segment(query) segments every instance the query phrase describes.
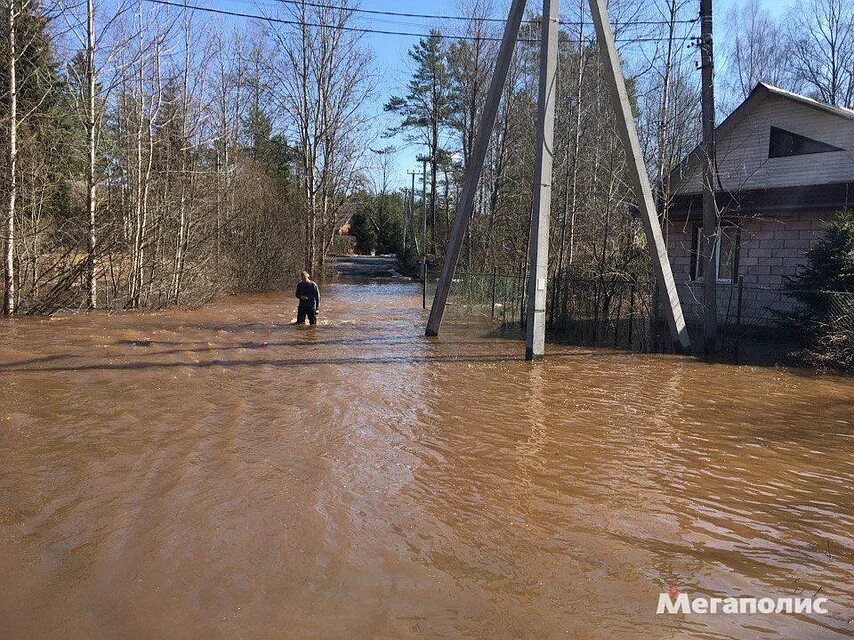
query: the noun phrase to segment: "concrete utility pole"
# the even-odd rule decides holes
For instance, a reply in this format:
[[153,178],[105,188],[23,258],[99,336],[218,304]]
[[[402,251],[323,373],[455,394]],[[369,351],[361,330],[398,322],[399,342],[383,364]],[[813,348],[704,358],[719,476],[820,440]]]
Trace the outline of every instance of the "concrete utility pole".
[[528,279],[526,343],[526,360],[541,359],[544,354],[549,242],[549,230],[553,172],[553,150],[556,91],[559,0],[543,0],[538,112],[538,134],[534,172],[534,198],[530,232],[530,261]]
[[426,309],[427,264],[427,207],[426,194],[427,172],[427,162],[426,158],[422,160],[422,219],[421,223],[422,247],[421,275],[422,283],[422,308]]
[[509,12],[502,39],[469,163],[465,170],[464,180],[452,231],[450,236],[441,274],[433,301],[426,331],[426,336],[437,336],[440,327],[451,285],[454,271],[471,218],[473,205],[482,171],[490,137],[493,130],[503,89],[518,36],[520,26],[527,0],[513,0]]
[[[412,171],[408,172],[411,178],[411,184],[409,204],[408,215],[410,219],[414,219],[415,205],[415,178],[418,172]],[[403,248],[406,249],[406,219],[404,222],[404,237]]]
[[402,250],[405,251],[406,247],[407,221],[410,216],[412,208],[412,194],[404,188],[404,207],[403,218],[402,241]]
[[715,135],[714,74],[713,39],[713,0],[700,0],[701,37],[700,38],[702,81],[701,93],[703,138],[702,142],[704,166],[703,171],[703,225],[698,247],[703,266],[703,300],[704,304],[702,353],[704,358],[708,359],[714,356],[717,350],[718,319],[717,314],[717,270],[716,249],[718,238],[718,224],[715,197],[715,158],[716,154]]
[[[690,343],[660,226],[624,80],[604,0],[589,0],[598,39],[617,117],[618,130],[629,160],[629,173],[634,185],[656,276],[667,299],[667,319],[673,341],[677,348],[688,351]],[[467,167],[453,228],[425,335],[434,336],[438,333],[452,281],[453,273],[470,220],[477,185],[481,174],[488,143],[495,121],[501,93],[503,89],[525,7],[525,0],[514,0],[511,6],[470,162]],[[546,268],[548,249],[547,245],[553,132],[546,134],[546,127],[553,127],[553,103],[551,107],[552,116],[548,116],[548,103],[553,102],[554,80],[548,80],[548,54],[541,80],[540,124],[537,172],[539,176],[535,197],[539,199],[537,215],[532,215],[532,239],[530,276],[529,317],[529,357],[538,357],[542,352],[536,330],[536,318],[539,313],[544,326]],[[544,25],[543,52],[557,45],[557,24],[550,20]],[[557,16],[557,0],[544,0],[544,15]]]
[[617,116],[617,127],[627,155],[627,169],[635,192],[656,277],[665,298],[665,312],[672,340],[676,348],[685,351],[690,350],[690,342],[658,217],[657,211],[639,141],[629,98],[604,0],[589,0],[592,16],[603,61],[605,74],[610,86],[612,100]]

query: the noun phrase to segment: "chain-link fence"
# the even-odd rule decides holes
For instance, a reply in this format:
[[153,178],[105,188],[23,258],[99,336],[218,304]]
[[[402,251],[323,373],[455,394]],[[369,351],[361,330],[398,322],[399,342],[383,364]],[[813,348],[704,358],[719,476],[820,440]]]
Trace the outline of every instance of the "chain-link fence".
[[502,331],[509,334],[518,333],[524,325],[525,282],[522,275],[501,273],[495,270],[489,273],[475,272],[465,272],[457,274],[454,278],[449,296],[449,305],[463,308],[468,313],[489,317],[499,323]]
[[[796,349],[822,349],[829,359],[835,353],[849,354],[854,347],[854,293],[793,291],[745,284],[741,278],[734,283],[719,283],[717,304],[719,329],[718,346],[721,355],[737,362],[770,361]],[[547,318],[550,341],[651,352],[669,351],[671,347],[662,307],[655,303],[657,296],[655,283],[618,276],[594,278],[554,277],[549,282]],[[522,335],[525,326],[526,286],[524,275],[493,272],[465,272],[457,274],[451,290],[450,303],[468,313],[492,318],[506,335]],[[702,282],[678,284],[678,289],[686,321],[695,344],[700,344],[704,304]],[[793,325],[793,319],[806,306],[816,309],[823,325],[810,331]],[[808,333],[823,347],[815,347],[804,340]]]
[[[854,293],[786,289],[745,284],[742,277],[735,282],[717,284],[717,304],[719,331],[718,348],[722,355],[731,355],[735,362],[767,361],[794,351],[815,351],[817,343],[831,339],[838,349],[851,342],[854,323]],[[704,310],[702,282],[679,284],[678,289],[686,319],[695,335],[699,338]]]
[[[778,325],[782,314],[791,310],[797,302],[785,289],[743,284],[743,279],[739,279],[736,283],[717,283],[717,307],[718,323],[722,326],[727,326],[741,324],[747,326],[772,328]],[[685,317],[690,321],[701,321],[704,313],[704,299],[703,282],[678,283],[677,288]]]
[[[654,287],[649,282],[633,280],[623,277],[581,278],[564,277],[550,279],[547,322],[551,340],[575,344],[592,345],[643,351],[657,350],[655,313],[652,304]],[[494,272],[464,272],[456,276],[450,293],[450,304],[464,308],[469,313],[490,317],[499,322],[505,334],[522,333],[526,320],[526,283],[523,275]]]
[[818,363],[843,369],[854,372],[854,293],[830,292],[819,292],[818,307],[822,316],[819,322],[818,334],[810,349],[812,356]]
[[649,281],[640,281],[620,276],[604,276],[596,278],[563,277],[553,279],[550,290],[551,304],[548,310],[548,327],[556,340],[576,344],[609,347],[643,351],[656,351],[657,335],[653,303],[655,287]]

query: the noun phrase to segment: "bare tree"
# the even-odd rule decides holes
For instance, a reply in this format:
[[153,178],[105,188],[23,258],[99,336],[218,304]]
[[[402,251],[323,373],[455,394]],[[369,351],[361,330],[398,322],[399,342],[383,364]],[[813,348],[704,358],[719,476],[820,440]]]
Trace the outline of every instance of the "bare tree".
[[86,57],[86,102],[85,123],[87,143],[86,200],[87,220],[87,265],[86,269],[87,285],[87,308],[94,309],[97,305],[97,281],[95,276],[96,244],[96,86],[95,49],[95,5],[94,0],[87,0]]
[[129,68],[132,72],[128,85],[129,92],[127,96],[133,100],[133,187],[132,192],[133,210],[130,253],[131,263],[128,282],[128,306],[135,308],[143,304],[143,289],[146,282],[146,251],[149,247],[150,217],[150,198],[152,190],[152,171],[154,166],[157,132],[164,124],[159,118],[164,105],[162,66],[162,53],[167,34],[167,27],[156,22],[149,23],[149,16],[144,12],[140,1],[137,12],[138,27],[136,56]]
[[757,0],[745,0],[745,2],[733,4],[726,14],[726,22],[731,34],[721,52],[726,73],[718,75],[723,81],[724,93],[730,104],[726,104],[728,111],[745,99],[759,82],[764,82],[792,90],[796,89],[791,67],[793,51],[788,39],[780,36],[784,26],[771,15],[770,11]]
[[17,107],[18,90],[17,83],[17,59],[18,55],[17,42],[18,31],[17,18],[20,12],[20,2],[8,0],[6,9],[7,17],[7,61],[8,100],[7,181],[7,199],[5,215],[4,254],[4,290],[3,313],[10,316],[16,312],[15,284],[15,217],[17,197],[17,160],[18,156],[17,129],[19,122]]
[[325,254],[332,242],[346,196],[352,187],[356,174],[354,165],[360,161],[366,147],[357,143],[367,119],[362,109],[371,93],[369,82],[369,58],[359,45],[359,41],[344,29],[353,16],[349,4],[324,0],[313,2],[298,0],[290,9],[297,26],[292,29],[275,29],[273,33],[281,63],[275,72],[277,99],[288,116],[287,130],[293,133],[299,152],[299,174],[306,210],[304,235],[305,241],[305,264],[312,270],[322,265]]
[[792,61],[797,80],[803,83],[816,99],[841,107],[854,108],[854,0],[806,0],[791,9],[787,17],[789,28],[789,38],[792,43]]
[[468,0],[459,4],[460,13],[468,17],[465,23],[465,35],[467,39],[460,39],[451,43],[447,52],[447,66],[450,83],[452,111],[449,120],[454,129],[458,132],[464,167],[468,164],[476,131],[475,131],[487,88],[492,65],[495,55],[495,42],[490,39],[496,36],[488,27],[489,23],[484,20],[491,14],[491,2],[487,0]]

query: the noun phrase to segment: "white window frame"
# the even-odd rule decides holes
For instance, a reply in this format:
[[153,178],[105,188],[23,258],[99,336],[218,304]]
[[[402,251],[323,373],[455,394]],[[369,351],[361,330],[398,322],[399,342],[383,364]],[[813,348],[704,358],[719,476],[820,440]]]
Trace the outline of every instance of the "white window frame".
[[[726,227],[733,229],[737,229],[736,225],[720,225],[720,231],[716,237],[715,248],[715,260],[716,282],[719,284],[733,284],[733,278],[720,278],[720,259],[722,230]],[[693,277],[693,281],[698,282],[703,282],[704,277],[699,275],[701,266],[701,259],[700,244],[702,240],[701,234],[703,226],[697,224],[694,228],[696,248],[696,254]],[[738,251],[738,244],[736,239],[733,240],[736,244],[735,251]]]

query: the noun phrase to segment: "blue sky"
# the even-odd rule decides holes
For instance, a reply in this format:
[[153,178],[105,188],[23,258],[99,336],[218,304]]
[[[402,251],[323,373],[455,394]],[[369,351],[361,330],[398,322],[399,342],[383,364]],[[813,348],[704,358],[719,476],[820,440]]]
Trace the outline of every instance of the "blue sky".
[[[370,107],[378,116],[373,126],[379,131],[395,122],[392,115],[383,113],[382,106],[390,95],[404,93],[411,69],[406,52],[418,39],[413,37],[367,34],[364,40],[365,46],[373,52],[377,77],[376,98]],[[460,14],[458,0],[362,0],[359,5],[362,9],[431,14]],[[371,16],[360,16],[356,23],[360,27],[392,31],[426,32],[431,26],[430,20]],[[276,0],[188,0],[188,4],[226,9],[246,13],[258,13],[271,8]],[[407,171],[418,168],[414,157],[421,151],[399,140],[391,141],[398,149],[395,165],[396,171],[393,179],[396,186],[408,185]],[[716,41],[719,47],[728,37],[724,16],[735,0],[718,0],[715,4],[716,28]],[[762,4],[778,15],[784,11],[788,2],[784,3],[779,0],[761,0]],[[495,17],[505,17],[510,0],[495,0]],[[455,22],[445,22],[440,25],[447,34],[453,31]],[[529,6],[538,11],[541,5],[538,0],[529,0]],[[378,140],[374,146],[379,147],[389,144],[389,140]],[[577,0],[569,2],[565,0],[564,5],[578,6]],[[697,14],[692,10],[687,15],[692,17]],[[234,19],[235,23],[245,20]],[[698,8],[700,0],[695,0]]]
[[[377,88],[381,95],[376,105],[379,112],[387,95],[404,93],[411,69],[405,53],[417,39],[413,38],[368,35],[365,41],[376,57],[377,66],[381,73],[381,81]],[[451,0],[362,0],[360,8],[432,14],[458,14],[457,2]],[[400,187],[408,184],[406,172],[418,168],[415,157],[421,151],[398,142],[398,170],[396,181]],[[406,31],[423,31],[430,24],[422,20],[410,20],[391,23],[370,20],[370,28]],[[724,17],[734,0],[719,0],[715,3],[716,19],[716,38],[719,44],[728,37]],[[786,5],[779,0],[762,0],[762,4],[778,15],[784,11]],[[509,5],[509,0],[496,0],[496,17],[502,17]],[[541,3],[536,0],[529,0],[529,6],[539,9]],[[575,6],[577,2],[563,2]],[[382,115],[386,118],[391,118],[386,114]],[[393,124],[393,120],[389,119],[389,124]],[[699,0],[696,3],[699,11]]]

